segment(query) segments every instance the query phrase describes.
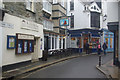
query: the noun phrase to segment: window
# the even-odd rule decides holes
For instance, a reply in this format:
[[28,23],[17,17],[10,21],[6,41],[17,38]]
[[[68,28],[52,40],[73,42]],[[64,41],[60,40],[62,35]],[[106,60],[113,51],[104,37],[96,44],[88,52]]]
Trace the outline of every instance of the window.
[[62,0],[61,4],[64,8],[64,0]]
[[55,49],[57,49],[57,37],[55,37]]
[[91,27],[100,28],[100,14],[95,12],[91,12]]
[[57,0],[53,0],[53,4],[57,3]]
[[26,5],[26,9],[31,11],[34,12],[35,12],[35,8],[33,7],[35,7],[34,0],[27,0]]
[[71,26],[69,27],[74,28],[74,16],[71,16]]
[[54,37],[52,37],[52,49],[54,49]]
[[70,1],[70,10],[74,10],[74,1]]
[[35,52],[34,51],[34,41],[32,40],[18,40],[16,46],[16,54],[29,53]]
[[61,38],[59,38],[59,47],[61,50]]

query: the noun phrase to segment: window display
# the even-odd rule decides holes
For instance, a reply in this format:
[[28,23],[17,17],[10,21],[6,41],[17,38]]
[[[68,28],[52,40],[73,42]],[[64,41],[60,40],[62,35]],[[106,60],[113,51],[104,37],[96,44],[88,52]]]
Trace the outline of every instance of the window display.
[[92,48],[97,48],[97,44],[98,44],[100,38],[92,38],[91,40]]
[[24,41],[24,53],[27,53],[28,51],[28,41]]
[[[20,34],[18,38],[18,35],[16,35],[16,54],[22,54],[22,53],[31,53],[34,52],[34,42],[35,42],[34,38],[33,38],[34,36],[30,36],[30,37],[28,37],[29,35],[28,36],[27,35],[25,35],[26,37],[23,38],[23,37],[20,36],[21,35],[23,36],[23,34]],[[27,38],[28,37],[28,38]]]
[[18,54],[22,53],[22,45],[23,47],[22,43],[23,45],[22,40],[19,40],[18,42],[18,46],[17,50],[18,48],[17,52]]

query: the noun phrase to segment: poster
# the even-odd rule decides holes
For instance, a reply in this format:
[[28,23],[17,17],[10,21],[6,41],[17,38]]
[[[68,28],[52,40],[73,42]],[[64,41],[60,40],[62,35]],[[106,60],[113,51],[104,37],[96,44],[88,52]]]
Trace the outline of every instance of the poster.
[[17,53],[22,53],[22,41],[20,39],[18,42],[18,48]]
[[32,49],[33,45],[32,47],[32,41],[30,41],[29,44],[29,52],[33,52],[33,47]]
[[27,53],[28,51],[28,41],[24,41],[24,53]]
[[14,49],[15,48],[16,38],[15,36],[7,36],[7,49]]

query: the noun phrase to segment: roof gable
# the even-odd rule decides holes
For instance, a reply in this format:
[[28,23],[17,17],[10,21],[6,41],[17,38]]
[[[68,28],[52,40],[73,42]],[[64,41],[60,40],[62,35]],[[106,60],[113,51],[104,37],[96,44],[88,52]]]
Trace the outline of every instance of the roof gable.
[[89,10],[92,12],[102,13],[100,12],[102,12],[100,8],[99,7],[96,2],[94,2],[89,6]]

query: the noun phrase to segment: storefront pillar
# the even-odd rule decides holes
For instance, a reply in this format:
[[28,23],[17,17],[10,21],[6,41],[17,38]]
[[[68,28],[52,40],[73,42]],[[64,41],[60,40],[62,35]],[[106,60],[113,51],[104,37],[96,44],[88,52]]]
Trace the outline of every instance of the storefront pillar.
[[81,37],[82,38],[81,43],[82,43],[82,47],[80,48],[83,48],[84,44],[84,39],[85,38]]
[[61,38],[61,49],[63,49],[63,35]]
[[60,38],[58,34],[57,39],[57,49],[59,49],[59,38]]
[[50,37],[51,42],[50,45],[50,49],[52,49],[52,34]]
[[56,49],[55,46],[56,46],[55,39],[55,35],[53,36],[54,38],[53,37],[54,41],[54,49]]
[[2,27],[0,25],[0,67],[2,67],[2,38],[3,40],[2,35],[3,37],[2,32]]

